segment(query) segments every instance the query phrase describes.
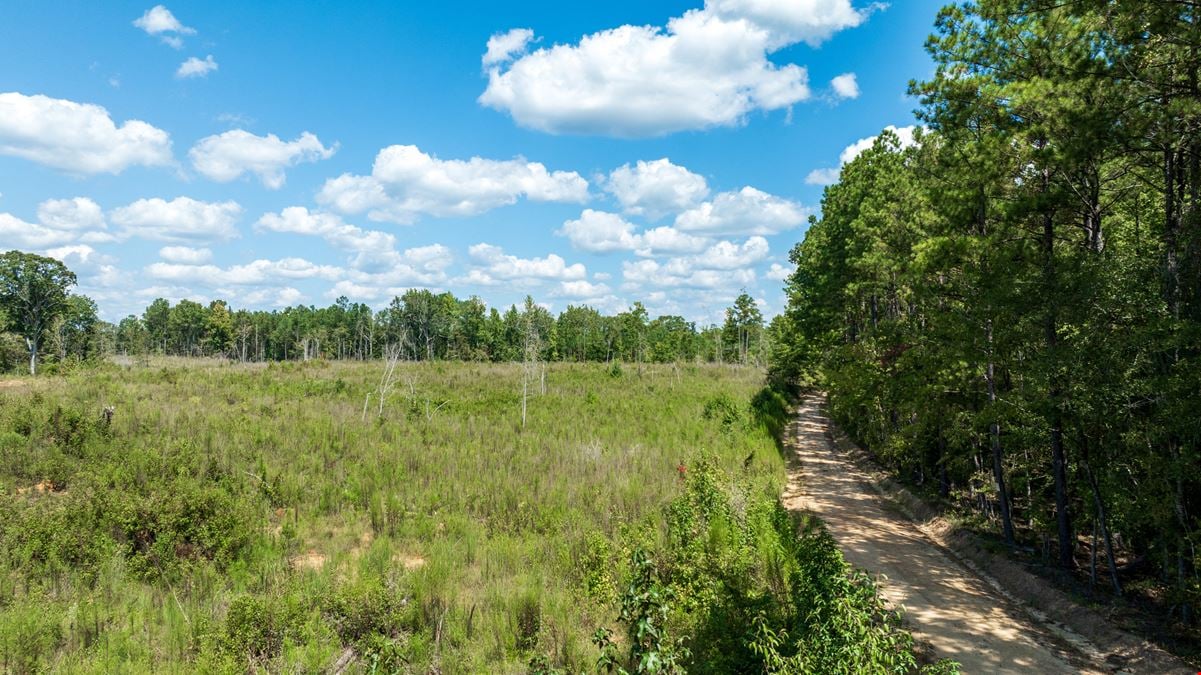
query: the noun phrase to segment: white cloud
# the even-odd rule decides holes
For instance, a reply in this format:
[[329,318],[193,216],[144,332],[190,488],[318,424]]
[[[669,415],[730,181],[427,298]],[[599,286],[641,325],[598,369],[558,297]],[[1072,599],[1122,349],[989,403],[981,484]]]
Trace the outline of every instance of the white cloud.
[[306,299],[305,293],[293,287],[286,286],[282,287],[261,289],[241,294],[241,302],[251,306],[285,307],[297,305]]
[[[373,254],[372,264],[360,264],[358,268],[347,271],[348,279],[339,281],[325,294],[333,299],[343,295],[350,298],[373,300],[400,295],[410,288],[417,287],[431,288],[447,281],[446,271],[455,260],[451,250],[439,243],[407,249],[400,252],[391,249]],[[355,263],[361,263],[361,257]]]
[[672,227],[662,226],[645,231],[641,236],[641,246],[637,251],[639,255],[652,255],[664,253],[690,253],[697,252],[705,248],[709,240],[705,238],[686,234]]
[[202,60],[195,56],[190,57],[181,64],[175,73],[176,77],[182,79],[198,77],[205,77],[211,72],[218,70],[219,65],[214,59],[212,55],[208,55]]
[[674,258],[662,263],[649,259],[623,262],[624,289],[633,292],[642,291],[644,286],[671,288],[717,289],[722,288],[736,288],[754,283],[756,274],[750,269],[723,270],[697,269],[692,260],[685,258]]
[[487,43],[487,50],[482,59],[482,64],[486,67],[509,61],[516,56],[525,52],[528,44],[534,37],[533,30],[525,28],[520,28],[497,34],[490,37]]
[[798,203],[747,186],[736,192],[724,192],[690,210],[680,214],[675,221],[675,227],[681,231],[711,234],[759,235],[772,235],[794,228],[804,223],[809,214],[807,209]]
[[578,219],[568,220],[557,233],[568,238],[574,248],[597,253],[634,250],[642,246],[642,238],[634,233],[635,226],[617,214],[585,209]]
[[140,17],[133,21],[133,25],[153,36],[159,36],[162,42],[176,49],[181,49],[183,45],[182,35],[191,35],[197,33],[194,29],[183,25],[164,5],[158,5],[148,10]]
[[611,172],[605,184],[605,189],[614,195],[626,213],[657,218],[668,213],[675,213],[694,206],[710,193],[705,178],[671,162],[666,158],[650,161],[638,161],[632,168],[628,163]]
[[831,83],[831,87],[838,98],[849,99],[855,99],[861,94],[855,73],[845,73],[832,79]]
[[385,232],[365,230],[347,223],[335,214],[308,211],[305,207],[287,207],[277,214],[269,213],[262,216],[255,225],[257,229],[285,233],[292,233],[320,237],[339,249],[360,252],[392,249],[395,245],[395,236]]
[[765,259],[769,253],[769,246],[767,240],[760,236],[750,238],[740,245],[727,241],[717,242],[691,260],[692,266],[701,269],[734,270],[751,266]]
[[0,154],[24,158],[48,166],[78,174],[119,173],[133,165],[160,166],[172,163],[170,136],[166,132],[139,120],[130,120],[117,127],[104,107],[38,95],[28,96],[16,92],[0,93]]
[[769,32],[772,37],[771,45],[780,47],[802,41],[815,48],[839,31],[861,25],[874,10],[884,8],[881,3],[873,3],[868,9],[855,9],[850,0],[707,0],[706,10],[730,20],[744,19]]
[[75,234],[72,232],[53,229],[42,225],[27,222],[8,213],[0,213],[0,242],[4,242],[0,248],[41,249],[64,245],[75,240]]
[[133,25],[143,30],[150,35],[157,35],[163,33],[195,34],[196,30],[183,25],[164,5],[158,5],[148,10],[140,17],[134,21]]
[[740,244],[728,241],[716,242],[698,255],[672,258],[665,261],[648,260],[628,261],[623,263],[624,291],[647,294],[647,288],[724,289],[733,289],[753,284],[756,278],[753,266],[766,258],[769,253],[768,243],[763,237],[755,236]]
[[164,241],[179,242],[217,240],[227,240],[239,236],[235,224],[242,211],[241,206],[233,201],[215,203],[199,201],[186,197],[179,197],[171,201],[158,198],[140,199],[126,206],[115,209],[109,213],[112,222],[123,228],[123,234]]
[[813,185],[831,185],[838,182],[840,175],[841,168],[823,168],[810,171],[805,180],[806,184]]
[[304,162],[314,162],[332,157],[337,145],[326,148],[314,134],[305,131],[294,141],[282,141],[277,135],[258,136],[239,129],[201,139],[188,153],[192,164],[198,172],[212,180],[220,182],[232,181],[247,172],[257,175],[264,186],[277,190],[285,184],[285,168]]
[[680,131],[741,124],[751,112],[781,109],[810,98],[807,69],[794,64],[777,65],[768,56],[799,41],[815,46],[838,31],[860,25],[871,11],[855,9],[848,0],[708,0],[703,9],[694,9],[668,21],[666,27],[626,25],[586,35],[577,43],[540,49],[509,62],[512,52],[492,62],[487,88],[479,98],[480,103],[509,113],[519,125],[553,133],[579,133],[631,137],[655,136]]
[[15,247],[30,250],[42,250],[72,244],[110,242],[115,238],[106,231],[107,227],[100,206],[88,198],[78,197],[71,199],[46,200],[39,205],[37,211],[39,223],[31,223],[7,213],[0,213],[0,248]]
[[794,272],[794,268],[781,265],[777,263],[772,263],[769,269],[764,275],[769,279],[777,281],[783,281],[790,277]]
[[87,244],[74,244],[50,249],[45,252],[47,256],[60,260],[70,269],[78,275],[81,285],[110,287],[116,285],[124,278],[124,274],[115,267],[116,260],[112,257],[99,252]]
[[81,197],[70,199],[47,200],[40,204],[37,211],[39,221],[48,227],[55,229],[76,231],[91,230],[104,230],[106,225],[101,208],[97,203],[90,199]]
[[611,290],[606,284],[595,284],[585,280],[562,281],[557,288],[551,292],[551,296],[576,299],[600,298],[609,294]]
[[494,160],[475,157],[468,160],[441,160],[410,145],[394,145],[383,149],[377,155],[370,176],[345,174],[325,182],[316,199],[321,203],[343,213],[367,213],[371,220],[410,223],[423,214],[438,216],[469,216],[514,203],[521,197],[535,201],[560,202],[582,202],[588,199],[588,182],[576,172],[548,171],[544,165],[519,158],[508,160]]
[[161,258],[169,262],[192,265],[196,265],[206,263],[210,261],[212,257],[212,251],[207,248],[196,248],[184,246],[168,246],[160,249],[159,254]]
[[705,238],[688,235],[670,227],[659,227],[637,234],[633,224],[616,214],[589,209],[585,209],[577,219],[565,221],[563,227],[555,233],[567,237],[574,248],[595,253],[604,253],[618,251],[634,251],[644,256],[666,253],[693,252],[703,249],[708,242]]
[[[814,185],[830,185],[838,182],[841,168],[855,159],[864,152],[873,147],[878,136],[870,136],[858,140],[846,147],[840,154],[839,160],[840,164],[838,168],[824,168],[811,171],[806,178],[806,183]],[[899,127],[890,124],[886,129],[896,135],[902,148],[912,147],[916,142],[915,134],[918,128],[914,125]]]
[[513,282],[519,285],[527,285],[545,280],[570,281],[587,279],[586,267],[579,263],[568,265],[563,258],[555,254],[550,254],[543,258],[522,259],[516,256],[505,254],[500,247],[484,243],[480,243],[469,247],[469,255],[474,266],[462,281],[469,284],[488,285],[495,285],[503,281]]
[[282,280],[319,279],[335,280],[343,276],[343,271],[336,267],[316,264],[300,258],[285,258],[277,261],[261,259],[242,265],[236,265],[226,268],[208,264],[197,265],[155,262],[146,267],[146,272],[151,278],[174,283],[195,283],[210,287],[225,285],[260,285],[276,283]]
[[[401,269],[400,277],[409,278],[433,271],[427,268],[422,273],[406,271],[413,268],[414,256],[421,256],[432,251],[449,258],[449,250],[441,246],[410,249],[403,254],[395,251],[396,239],[392,234],[375,230],[366,230],[345,222],[336,214],[309,211],[303,207],[287,207],[278,214],[270,213],[263,215],[256,224],[256,229],[320,237],[338,249],[354,253],[351,265],[354,269],[373,274],[383,274],[390,270]],[[417,265],[424,265],[429,260],[419,259]]]

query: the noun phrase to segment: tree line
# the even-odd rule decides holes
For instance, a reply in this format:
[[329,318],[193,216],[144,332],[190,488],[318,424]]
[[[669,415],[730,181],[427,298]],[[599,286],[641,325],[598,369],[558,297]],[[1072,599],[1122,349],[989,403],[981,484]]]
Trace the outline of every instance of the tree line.
[[864,153],[843,167],[840,180],[824,192],[821,215],[790,255],[797,268],[787,282],[788,308],[778,322],[776,374],[821,383],[837,420],[901,474],[984,511],[1008,546],[1033,548],[1064,569],[1086,567],[1119,594],[1130,577],[1159,579],[1172,617],[1188,625],[1201,598],[1201,138],[1201,7],[1179,0],[980,0],[942,9],[927,47],[937,67],[931,80],[911,83],[922,125],[912,146],[887,131]]
[[154,300],[140,316],[131,315],[113,325],[99,319],[94,301],[68,292],[77,279],[59,260],[13,250],[0,256],[0,368],[11,369],[26,361],[32,373],[38,358],[54,362],[94,359],[110,354],[224,357],[241,361],[380,358],[395,349],[403,359],[515,361],[533,358],[540,360],[650,362],[698,361],[764,365],[768,352],[768,332],[757,304],[745,291],[732,304],[722,325],[701,327],[679,315],[650,316],[644,305],[637,301],[626,311],[610,316],[584,305],[571,305],[556,316],[530,298],[504,310],[487,306],[479,297],[459,298],[452,293],[413,288],[379,311],[343,297],[327,307],[295,306],[273,311],[234,309],[223,299],[204,303],[184,299],[174,304],[163,298]]

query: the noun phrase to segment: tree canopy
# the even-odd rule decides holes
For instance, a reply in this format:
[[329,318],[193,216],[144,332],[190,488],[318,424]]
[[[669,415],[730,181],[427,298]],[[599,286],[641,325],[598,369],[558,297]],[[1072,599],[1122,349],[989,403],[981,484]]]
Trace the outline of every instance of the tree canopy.
[[790,255],[797,268],[787,282],[788,308],[778,322],[775,364],[779,376],[820,382],[839,421],[904,476],[975,505],[1011,546],[1027,545],[1046,552],[1047,560],[1070,570],[1082,561],[1081,533],[1092,533],[1105,545],[1114,591],[1123,590],[1115,550],[1146,565],[1169,592],[1165,609],[1187,623],[1201,597],[1197,540],[1201,535],[1201,164],[1201,14],[1192,3],[1159,0],[1056,3],[1031,0],[981,0],[943,9],[927,46],[938,67],[931,80],[911,84],[923,126],[909,148],[888,131],[842,171],[840,182],[825,191],[821,215]]

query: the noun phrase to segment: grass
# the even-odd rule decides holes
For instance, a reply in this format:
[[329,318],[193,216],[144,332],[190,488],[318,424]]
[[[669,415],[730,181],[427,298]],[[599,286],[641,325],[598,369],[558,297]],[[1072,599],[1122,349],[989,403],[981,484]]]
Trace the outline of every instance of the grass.
[[364,398],[377,386],[382,364],[322,362],[238,365],[214,361],[159,360],[133,367],[104,366],[0,389],[0,669],[16,672],[248,670],[321,671],[348,655],[354,669],[440,669],[444,672],[525,672],[533,659],[575,672],[592,668],[599,653],[588,637],[600,626],[613,625],[632,550],[661,548],[671,540],[663,513],[684,494],[689,471],[702,464],[737,480],[745,494],[776,496],[785,470],[769,429],[745,412],[763,380],[759,370],[714,366],[660,366],[548,365],[545,393],[532,399],[525,428],[520,423],[520,365],[441,363],[402,364],[399,385],[379,416],[373,400],[364,420]]

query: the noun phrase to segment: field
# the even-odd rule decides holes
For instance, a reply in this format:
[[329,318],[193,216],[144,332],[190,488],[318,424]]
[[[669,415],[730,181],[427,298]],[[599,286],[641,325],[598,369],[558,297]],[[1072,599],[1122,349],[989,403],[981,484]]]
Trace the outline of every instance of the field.
[[746,406],[763,382],[757,369],[711,366],[551,365],[534,385],[525,428],[521,424],[521,365],[404,362],[381,414],[376,396],[383,364],[323,362],[236,365],[221,361],[158,361],[126,366],[109,365],[47,379],[9,381],[0,392],[0,667],[7,671],[157,671],[186,669],[317,671],[346,660],[355,668],[524,671],[533,659],[578,670],[591,667],[599,654],[589,637],[600,626],[615,626],[619,592],[632,548],[661,546],[668,535],[662,516],[704,457],[715,475],[734,476],[747,495],[777,495],[784,466],[767,424],[755,423]]

